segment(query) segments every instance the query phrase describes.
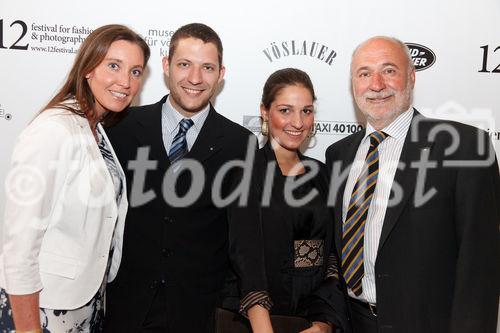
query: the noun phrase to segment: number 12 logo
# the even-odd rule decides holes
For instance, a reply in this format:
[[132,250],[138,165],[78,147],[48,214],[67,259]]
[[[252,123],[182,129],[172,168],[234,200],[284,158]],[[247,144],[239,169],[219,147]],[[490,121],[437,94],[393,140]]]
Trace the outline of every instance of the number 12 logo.
[[[488,53],[489,45],[486,45],[479,47],[484,50],[483,51],[482,68],[477,72],[484,73],[500,73],[500,64],[493,69],[492,71],[488,71],[487,69],[488,65]],[[493,51],[492,53],[494,53],[498,50],[500,50],[500,46],[497,46]]]
[[[16,20],[10,24],[10,28],[11,27],[15,25],[20,25],[22,29],[22,32],[20,36],[8,49],[27,50],[29,45],[30,44],[22,45],[17,45],[26,34],[27,32],[27,26],[25,22],[20,20]],[[4,42],[3,37],[4,37],[3,30],[3,19],[0,19],[0,49],[6,49],[8,48],[4,46]]]

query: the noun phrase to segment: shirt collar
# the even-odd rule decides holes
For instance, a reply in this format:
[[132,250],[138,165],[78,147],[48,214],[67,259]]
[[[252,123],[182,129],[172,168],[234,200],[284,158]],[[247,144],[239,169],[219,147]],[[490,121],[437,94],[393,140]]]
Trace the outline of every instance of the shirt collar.
[[[162,112],[166,118],[167,122],[166,123],[167,130],[171,133],[175,133],[177,131],[180,121],[186,117],[184,116],[175,109],[171,103],[170,94],[162,107]],[[200,111],[195,113],[190,119],[194,122],[193,127],[199,132],[208,116],[210,108],[210,104],[206,104],[208,105]]]
[[[383,129],[381,130],[391,137],[399,141],[404,141],[405,138],[411,123],[413,117],[414,111],[412,105],[408,110],[399,115],[396,119]],[[365,134],[363,141],[367,137],[372,133],[376,131],[370,123],[367,123]]]

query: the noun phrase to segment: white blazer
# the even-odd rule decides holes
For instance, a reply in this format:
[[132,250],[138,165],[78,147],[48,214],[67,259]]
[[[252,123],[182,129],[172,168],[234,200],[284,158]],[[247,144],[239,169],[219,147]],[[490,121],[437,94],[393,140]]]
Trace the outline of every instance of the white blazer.
[[[87,119],[62,109],[49,109],[40,113],[19,136],[13,152],[11,170],[7,176],[5,187],[6,191],[5,217],[3,221],[3,252],[0,256],[0,284],[9,294],[22,295],[40,291],[40,307],[54,309],[75,309],[87,303],[95,294],[103,281],[112,240],[114,249],[108,282],[113,280],[117,273],[121,257],[124,222],[127,209],[126,188],[117,207],[115,192],[111,177],[94,138]],[[112,150],[119,172],[124,174],[113,150]]]

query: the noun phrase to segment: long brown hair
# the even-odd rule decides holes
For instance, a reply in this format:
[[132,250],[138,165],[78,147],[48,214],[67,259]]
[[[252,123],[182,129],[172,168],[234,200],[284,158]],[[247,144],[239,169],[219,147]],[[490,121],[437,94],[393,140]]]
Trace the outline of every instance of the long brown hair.
[[[144,60],[144,67],[146,67],[150,54],[150,50],[146,42],[136,33],[124,25],[112,24],[100,27],[89,34],[81,45],[71,69],[65,82],[60,90],[43,109],[55,108],[62,108],[87,118],[90,121],[97,121],[94,109],[95,101],[89,85],[85,76],[96,68],[104,59],[112,43],[121,40],[126,40],[139,46],[143,52]],[[113,118],[118,115],[113,112],[109,112],[106,121],[113,122]],[[76,100],[77,105],[72,105],[62,102],[72,98]]]

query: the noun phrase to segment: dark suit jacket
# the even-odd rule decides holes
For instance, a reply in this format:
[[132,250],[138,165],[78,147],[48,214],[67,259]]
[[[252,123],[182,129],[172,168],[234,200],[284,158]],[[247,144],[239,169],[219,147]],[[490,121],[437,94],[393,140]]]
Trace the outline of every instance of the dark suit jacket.
[[[398,183],[403,192],[402,201],[387,209],[384,221],[375,265],[379,332],[437,332],[474,332],[495,333],[498,304],[498,294],[500,278],[499,267],[500,258],[498,240],[500,189],[498,165],[495,157],[491,162],[481,166],[466,166],[467,162],[475,159],[484,160],[477,151],[478,140],[484,144],[487,153],[494,153],[487,133],[463,124],[424,118],[416,111],[399,160],[404,164],[396,173],[392,190]],[[365,131],[361,131],[335,143],[326,152],[327,164],[331,171],[335,163],[341,163],[342,171],[350,167]],[[424,186],[425,193],[433,188],[437,191],[432,198],[420,206],[415,204],[419,189],[418,169],[409,164],[420,159],[421,153],[429,153],[429,160],[436,163],[435,167],[427,170]],[[339,188],[336,199],[335,234],[338,254],[341,254],[342,216],[342,199],[348,174],[348,169],[342,179],[333,178]],[[451,131],[459,142],[455,149],[453,143]],[[449,160],[457,162],[452,166],[445,165]]]
[[[227,244],[228,227],[225,207],[217,207],[212,200],[212,184],[222,165],[231,160],[244,160],[249,139],[256,141],[255,136],[241,126],[234,123],[219,114],[211,107],[207,118],[193,146],[185,158],[200,162],[204,169],[204,185],[198,198],[186,207],[175,207],[165,201],[163,193],[176,193],[180,196],[186,194],[192,184],[200,185],[203,181],[195,175],[194,181],[189,172],[180,173],[175,187],[164,184],[165,172],[171,167],[162,141],[161,109],[166,97],[155,104],[130,109],[127,116],[117,125],[108,130],[108,134],[118,157],[125,170],[130,205],[125,224],[122,261],[117,277],[108,287],[107,293],[106,332],[139,332],[158,287],[166,288],[168,306],[165,311],[171,333],[184,332],[206,332],[211,324],[216,302],[223,285],[228,265]],[[149,149],[149,158],[157,166],[147,171],[145,178],[141,180],[141,172],[134,173],[133,164],[141,147]],[[232,168],[222,183],[223,198],[237,182],[236,171]],[[156,197],[146,203],[138,204],[133,189],[137,184],[139,193],[153,193]]]

